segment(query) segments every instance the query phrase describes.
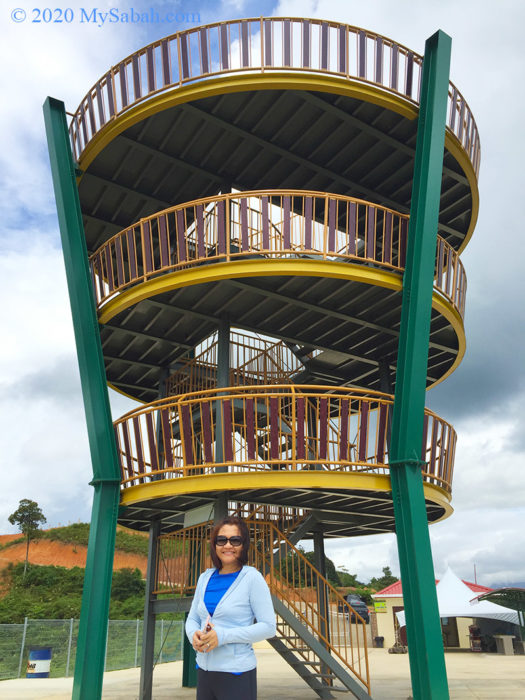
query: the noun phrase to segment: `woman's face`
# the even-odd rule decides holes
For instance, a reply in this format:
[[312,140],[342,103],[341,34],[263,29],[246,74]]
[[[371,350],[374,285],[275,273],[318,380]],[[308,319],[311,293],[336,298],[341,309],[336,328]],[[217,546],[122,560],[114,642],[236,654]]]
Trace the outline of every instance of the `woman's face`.
[[[238,564],[238,558],[242,549],[242,544],[238,546],[233,546],[229,541],[224,545],[222,546],[218,544],[215,545],[217,555],[222,564],[223,568],[237,568]],[[225,524],[220,529],[216,536],[224,536],[229,538],[235,536],[240,536],[239,528],[235,525]]]

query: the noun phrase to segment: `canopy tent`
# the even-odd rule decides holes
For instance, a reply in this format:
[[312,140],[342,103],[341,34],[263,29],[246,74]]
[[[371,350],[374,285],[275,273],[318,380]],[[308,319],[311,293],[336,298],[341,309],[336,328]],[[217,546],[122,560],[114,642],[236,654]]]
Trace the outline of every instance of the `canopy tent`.
[[[462,617],[477,618],[487,618],[519,624],[518,612],[485,600],[472,602],[472,590],[448,568],[446,573],[436,586],[440,618]],[[405,613],[401,610],[396,616],[401,627],[405,625]]]
[[525,588],[508,588],[497,589],[477,596],[470,602],[475,603],[486,601],[517,611],[519,621],[522,640],[525,640]]

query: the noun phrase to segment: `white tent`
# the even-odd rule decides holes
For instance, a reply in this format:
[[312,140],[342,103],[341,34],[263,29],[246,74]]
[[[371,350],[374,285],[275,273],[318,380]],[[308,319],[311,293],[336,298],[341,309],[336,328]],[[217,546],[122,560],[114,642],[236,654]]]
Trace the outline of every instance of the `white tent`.
[[[475,601],[471,602],[474,594],[471,589],[456,576],[450,567],[436,586],[440,618],[462,617],[475,618],[487,618],[519,624],[517,612],[488,601]],[[401,610],[396,616],[401,627],[405,626],[405,613]]]

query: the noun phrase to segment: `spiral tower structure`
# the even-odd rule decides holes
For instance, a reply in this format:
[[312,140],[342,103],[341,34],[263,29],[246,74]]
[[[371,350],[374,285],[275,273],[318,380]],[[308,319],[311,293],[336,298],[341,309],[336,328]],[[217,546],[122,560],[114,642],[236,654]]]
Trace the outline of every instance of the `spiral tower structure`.
[[[323,580],[323,539],[391,532],[396,528],[389,456],[411,204],[422,79],[422,55],[368,30],[323,20],[264,18],[223,22],[181,32],[143,47],[114,66],[89,90],[69,123],[69,137],[76,170],[75,196],[81,215],[106,383],[141,404],[113,424],[118,472],[95,475],[95,484],[110,484],[118,499],[118,521],[127,527],[151,532],[148,589],[150,638],[146,638],[141,697],[151,697],[147,655],[163,581],[155,555],[177,537],[195,554],[208,522],[229,511],[241,512],[270,549],[289,556],[298,538],[314,540],[319,581]],[[464,314],[467,280],[460,256],[474,230],[478,209],[479,138],[474,118],[459,88],[449,83],[425,386],[441,383],[459,365],[465,350]],[[427,520],[433,523],[450,515],[456,434],[445,418],[425,409],[419,455]],[[330,606],[325,587],[316,604],[328,614],[306,638],[339,655],[343,642],[330,640]],[[370,697],[370,680],[363,668],[349,665],[355,681],[342,684],[357,697]],[[321,673],[305,681],[323,698],[334,681]],[[271,560],[255,562],[270,576]],[[176,589],[191,594],[189,578]],[[296,624],[279,608],[289,630]],[[284,586],[276,581],[274,593],[278,598]],[[329,664],[319,648],[318,664]],[[190,570],[201,554],[185,562]]]

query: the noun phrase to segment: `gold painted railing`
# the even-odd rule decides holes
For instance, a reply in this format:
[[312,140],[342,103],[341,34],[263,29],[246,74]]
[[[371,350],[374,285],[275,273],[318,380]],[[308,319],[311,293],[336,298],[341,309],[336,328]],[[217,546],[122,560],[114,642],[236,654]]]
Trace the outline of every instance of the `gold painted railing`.
[[[73,116],[70,127],[70,134],[74,156],[78,159],[93,137],[107,124],[135,105],[163,92],[208,77],[241,72],[301,71],[334,75],[349,81],[375,85],[418,105],[422,72],[422,56],[384,36],[357,27],[319,19],[285,18],[272,17],[237,20],[215,23],[183,31],[151,43],[132,54],[113,67],[90,89]],[[454,84],[450,83],[448,95],[447,128],[456,136],[469,158],[477,175],[480,161],[480,143],[476,123],[467,102]]]
[[[143,219],[109,239],[89,258],[98,309],[131,286],[177,270],[206,263],[233,261],[257,255],[263,258],[309,258],[363,263],[398,272],[404,271],[409,217],[384,207],[341,195],[299,190],[260,190],[213,196],[174,207]],[[436,290],[455,307],[463,318],[466,290],[466,275],[458,253],[445,241],[438,237],[434,285]]]
[[[250,385],[283,384],[291,382],[294,375],[304,367],[284,342],[246,334],[233,330],[230,335],[229,372],[229,386]],[[203,343],[204,347],[192,358],[181,362],[182,366],[169,376],[166,382],[166,395],[178,395],[189,392],[215,388],[217,384],[217,351],[218,347],[217,332]]]
[[[388,455],[390,411],[393,401],[391,395],[356,389],[291,385],[262,387],[238,387],[204,391],[160,400],[130,412],[114,423],[118,446],[123,488],[165,478],[170,479],[221,472],[237,473],[242,472],[318,470],[384,474],[389,474]],[[453,427],[425,408],[421,458],[425,463],[422,469],[424,481],[451,491],[456,435]]]
[[[264,574],[270,589],[315,638],[323,644],[338,661],[370,690],[370,682],[367,651],[366,623],[363,619],[309,561],[301,550],[297,549],[273,523],[253,520],[247,523],[250,530],[251,546],[249,552],[249,563]],[[187,528],[159,538],[159,552],[154,593],[161,594],[191,595],[194,591],[199,574],[212,565],[208,545],[212,522]],[[288,646],[308,661],[315,661],[314,653],[296,640],[285,638]],[[277,627],[281,635],[284,626],[281,622]]]

